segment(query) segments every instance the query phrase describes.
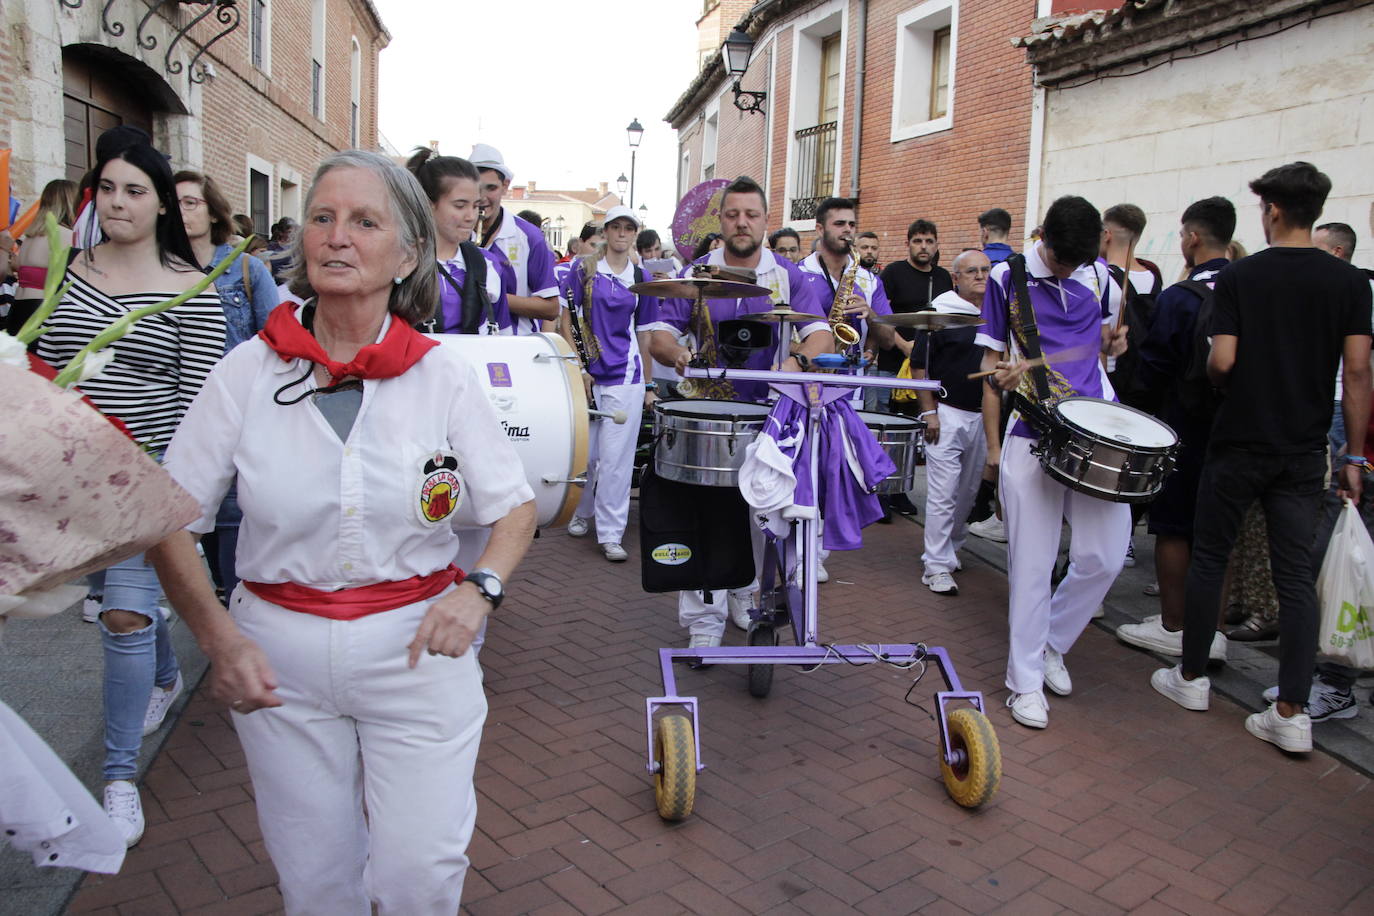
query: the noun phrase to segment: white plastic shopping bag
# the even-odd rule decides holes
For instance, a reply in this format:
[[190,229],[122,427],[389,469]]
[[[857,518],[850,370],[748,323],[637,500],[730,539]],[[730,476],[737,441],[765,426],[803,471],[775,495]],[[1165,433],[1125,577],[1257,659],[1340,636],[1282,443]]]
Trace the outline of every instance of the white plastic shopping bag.
[[1374,544],[1354,505],[1346,499],[1326,552],[1317,583],[1321,612],[1318,652],[1350,666],[1365,669],[1374,667],[1374,579]]

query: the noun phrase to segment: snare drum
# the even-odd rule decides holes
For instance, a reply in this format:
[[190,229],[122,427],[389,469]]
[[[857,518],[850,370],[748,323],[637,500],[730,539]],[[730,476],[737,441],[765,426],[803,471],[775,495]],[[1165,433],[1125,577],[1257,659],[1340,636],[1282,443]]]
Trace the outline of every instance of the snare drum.
[[655,471],[660,477],[681,483],[717,487],[737,487],[738,472],[745,459],[746,448],[763,428],[770,409],[768,405],[726,400],[688,399],[654,403]]
[[1092,397],[1071,397],[1059,401],[1051,412],[1056,427],[1043,435],[1035,449],[1043,468],[1048,474],[1071,488],[1092,496],[1115,502],[1138,503],[1152,500],[1162,487],[1165,476],[1173,469],[1179,448],[1179,438],[1169,426],[1142,411],[1118,403]]
[[876,412],[858,411],[858,415],[873,434],[878,443],[893,461],[896,466],[895,473],[881,481],[876,491],[880,494],[905,493],[914,486],[917,466],[923,451],[924,424],[917,420],[906,416]]
[[[456,348],[472,364],[518,457],[524,466],[526,479],[535,494],[538,526],[559,527],[571,519],[582,492],[577,477],[585,478],[588,456],[588,407],[577,358],[560,335],[490,336],[439,334],[430,336],[444,346]],[[477,527],[469,500],[463,500],[455,514],[455,527]]]

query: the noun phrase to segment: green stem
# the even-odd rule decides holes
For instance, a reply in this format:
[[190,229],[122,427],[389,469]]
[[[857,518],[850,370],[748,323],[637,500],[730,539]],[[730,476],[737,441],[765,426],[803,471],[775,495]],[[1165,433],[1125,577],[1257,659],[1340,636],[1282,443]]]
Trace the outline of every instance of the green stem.
[[68,387],[80,377],[81,368],[87,355],[100,350],[125,336],[135,323],[143,318],[171,309],[200,294],[228,269],[246,249],[252,237],[242,240],[213,270],[189,289],[167,300],[135,310],[116,320],[79,351],[53,381],[60,387]]

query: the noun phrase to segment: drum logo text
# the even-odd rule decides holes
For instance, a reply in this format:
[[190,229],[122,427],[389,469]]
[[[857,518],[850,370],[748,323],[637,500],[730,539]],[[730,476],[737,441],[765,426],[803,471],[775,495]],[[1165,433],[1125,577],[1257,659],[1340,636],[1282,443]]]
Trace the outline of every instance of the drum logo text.
[[501,424],[507,435],[509,440],[514,441],[530,441],[530,426],[517,426],[502,419]]
[[651,552],[651,556],[654,561],[662,565],[675,566],[684,564],[692,558],[692,549],[686,545],[679,543],[669,543],[657,547]]

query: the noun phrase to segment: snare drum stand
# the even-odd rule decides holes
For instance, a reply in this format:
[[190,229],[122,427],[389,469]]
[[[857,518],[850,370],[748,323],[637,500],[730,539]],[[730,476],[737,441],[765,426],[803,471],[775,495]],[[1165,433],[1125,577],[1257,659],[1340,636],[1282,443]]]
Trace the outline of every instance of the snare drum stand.
[[[834,645],[819,642],[817,582],[819,516],[794,520],[786,538],[768,534],[758,608],[751,608],[748,646],[658,650],[664,696],[646,698],[648,771],[653,774],[658,812],[666,820],[680,820],[690,814],[694,803],[697,772],[702,769],[697,698],[678,695],[673,669],[675,661],[704,665],[737,664],[748,665],[748,690],[758,698],[770,693],[774,665],[803,666],[813,671],[823,665],[881,663],[922,672],[933,660],[948,689],[936,693],[935,713],[939,727],[939,761],[945,787],[955,802],[968,808],[983,804],[996,792],[1001,770],[1000,750],[980,693],[963,689],[946,649],[918,644],[876,644]],[[856,387],[876,387],[939,390],[937,381],[773,371],[688,368],[684,375],[768,382],[782,395],[806,406],[811,492],[818,493],[819,435],[824,408]],[[776,631],[790,623],[795,645],[779,646]]]

